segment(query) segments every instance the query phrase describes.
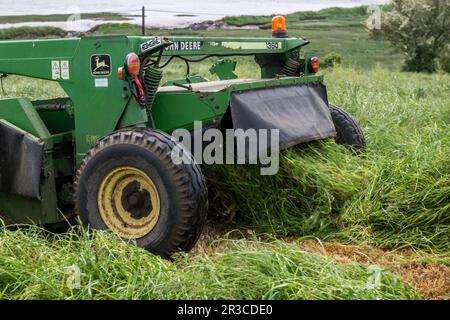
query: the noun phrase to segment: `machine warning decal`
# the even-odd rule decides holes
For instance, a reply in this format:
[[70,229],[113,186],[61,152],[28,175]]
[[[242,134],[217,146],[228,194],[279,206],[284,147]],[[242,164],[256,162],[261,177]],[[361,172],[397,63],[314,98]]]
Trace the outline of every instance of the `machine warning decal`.
[[56,60],[52,60],[51,63],[52,79],[55,80],[63,79],[64,80],[69,80],[70,78],[70,74],[69,61],[67,60],[60,60],[62,61]]
[[100,54],[98,55],[92,55],[90,59],[91,71],[92,75],[95,76],[109,76],[111,73],[111,59],[110,55],[106,54]]
[[66,60],[62,60],[61,63],[61,78],[65,80],[71,79],[70,78],[69,61]]
[[51,61],[52,74],[52,78],[53,80],[57,80],[61,78],[61,72],[60,65],[60,61]]

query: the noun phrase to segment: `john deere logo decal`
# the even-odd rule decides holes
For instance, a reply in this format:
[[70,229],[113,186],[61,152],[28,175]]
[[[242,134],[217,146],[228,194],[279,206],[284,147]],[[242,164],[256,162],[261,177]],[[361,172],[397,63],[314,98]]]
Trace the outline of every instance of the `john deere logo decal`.
[[91,71],[92,75],[97,76],[109,76],[111,73],[111,59],[110,55],[105,54],[101,54],[99,55],[95,55],[91,56]]

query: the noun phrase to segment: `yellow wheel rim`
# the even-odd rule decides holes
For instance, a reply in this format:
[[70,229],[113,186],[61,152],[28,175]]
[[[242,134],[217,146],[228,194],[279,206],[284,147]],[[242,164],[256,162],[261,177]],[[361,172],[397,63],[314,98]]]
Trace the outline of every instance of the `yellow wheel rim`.
[[120,167],[110,172],[103,180],[98,193],[98,207],[102,218],[109,229],[121,237],[127,239],[138,239],[148,234],[155,226],[158,220],[160,213],[160,198],[156,187],[152,180],[147,174],[142,171],[132,167]]

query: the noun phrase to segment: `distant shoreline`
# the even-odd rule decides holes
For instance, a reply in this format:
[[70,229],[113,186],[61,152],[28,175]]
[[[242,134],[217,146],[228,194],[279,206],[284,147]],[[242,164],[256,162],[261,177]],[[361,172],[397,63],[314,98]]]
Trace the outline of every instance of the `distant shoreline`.
[[[65,24],[69,15],[15,16],[15,18],[10,17],[0,16],[0,23],[5,22],[21,21],[22,24],[30,24],[32,20],[41,20],[39,25],[23,26],[15,27],[13,23],[9,28],[0,28],[0,39],[63,37],[76,37],[85,35],[102,34],[141,34],[141,28],[139,24],[132,23],[132,16],[104,13],[97,13],[86,17],[94,18],[96,23],[86,30],[68,29],[53,26],[49,26],[47,22],[57,22]],[[159,29],[163,33],[172,32],[185,34],[190,31],[204,33],[204,32],[234,30],[237,32],[264,30],[270,29],[272,16],[258,16],[242,15],[240,16],[228,16],[214,20],[206,20],[179,27],[173,28],[150,27],[146,25],[147,34],[155,34]],[[335,7],[323,9],[318,11],[301,11],[285,15],[289,26],[300,24],[309,26],[312,24],[317,25],[326,24],[326,20],[333,19],[337,19],[346,24],[350,21],[353,21],[349,24],[357,27],[361,26],[361,22],[368,17],[367,6],[358,6],[360,7],[344,8]],[[122,20],[110,21],[111,17]],[[387,6],[382,8],[388,10]],[[321,28],[326,26],[318,26]]]
[[[48,14],[6,15],[0,16],[0,29],[23,27],[54,27],[59,28],[67,32],[77,31],[78,32],[88,32],[92,29],[106,23],[114,24],[123,23],[127,23],[140,26],[141,16],[139,10],[134,10],[128,14],[116,12],[97,12],[81,13],[81,23],[74,28],[74,23],[71,19],[73,15],[65,13],[57,14]],[[146,24],[146,28],[151,29],[160,29],[165,30],[182,29],[205,30],[216,27],[231,28],[243,27],[251,29],[267,23],[259,21],[265,17],[269,17],[272,15],[227,15],[212,17],[207,17],[201,14],[185,13],[174,13],[171,18],[163,17],[159,19],[152,19],[149,12],[147,13]],[[316,10],[302,10],[284,14],[291,15],[300,12],[310,13],[314,16],[319,12],[326,10],[338,8],[344,10],[350,10],[361,7],[367,7],[367,5],[349,7],[328,7],[324,9]],[[247,23],[242,23],[238,20],[243,18],[251,21]],[[181,18],[177,23],[173,23],[174,18]],[[162,21],[168,21],[163,23]]]

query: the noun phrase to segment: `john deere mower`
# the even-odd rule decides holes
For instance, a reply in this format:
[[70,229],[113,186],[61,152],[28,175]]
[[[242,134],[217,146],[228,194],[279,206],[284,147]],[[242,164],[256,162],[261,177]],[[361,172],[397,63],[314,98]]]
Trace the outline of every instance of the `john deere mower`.
[[[318,75],[319,60],[303,51],[308,41],[287,36],[284,17],[278,16],[273,19],[272,38],[221,38],[110,36],[36,40],[0,41],[0,76],[17,75],[57,82],[67,95],[57,99],[31,101],[27,96],[0,100],[0,217],[7,225],[24,224],[55,225],[77,216],[87,228],[108,230],[154,253],[167,257],[175,252],[190,250],[199,238],[206,220],[208,199],[207,190],[202,172],[189,149],[179,144],[171,134],[178,129],[194,130],[194,121],[201,121],[204,128],[231,129],[279,129],[280,150],[310,141],[332,138],[356,151],[365,146],[363,134],[355,120],[344,111],[328,102],[323,76]],[[262,72],[253,79],[239,79],[234,72],[239,56],[252,56]],[[162,82],[164,69],[177,59],[186,63],[186,77]],[[208,59],[215,60],[210,70],[219,80],[213,81],[190,73],[190,65]],[[173,148],[181,148],[183,155],[193,161],[177,163],[172,158]]]

